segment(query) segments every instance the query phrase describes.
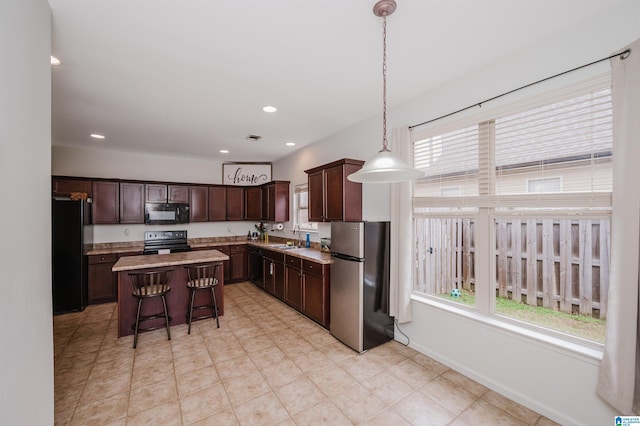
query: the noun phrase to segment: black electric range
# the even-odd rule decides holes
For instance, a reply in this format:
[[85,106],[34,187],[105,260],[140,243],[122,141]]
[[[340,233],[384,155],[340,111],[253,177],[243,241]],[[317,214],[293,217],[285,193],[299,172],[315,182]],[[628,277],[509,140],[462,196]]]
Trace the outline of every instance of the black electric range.
[[187,241],[187,230],[181,230],[179,231],[146,231],[144,235],[144,249],[143,254],[157,254],[161,251],[169,250],[170,253],[191,251],[191,248]]

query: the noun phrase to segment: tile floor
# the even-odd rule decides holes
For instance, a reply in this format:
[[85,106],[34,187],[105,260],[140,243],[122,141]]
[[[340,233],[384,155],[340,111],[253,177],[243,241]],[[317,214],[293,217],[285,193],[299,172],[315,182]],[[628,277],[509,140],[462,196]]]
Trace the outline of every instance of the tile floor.
[[84,312],[54,316],[55,372],[55,423],[62,425],[311,425],[316,424],[357,425],[551,425],[555,423],[417,352],[396,342],[390,342],[359,355],[334,339],[325,329],[248,283],[225,286],[225,315],[220,318],[221,328],[217,330],[213,319],[194,322],[191,336],[184,325],[171,327],[172,341],[166,341],[166,332],[162,329],[140,335],[137,350],[132,349],[132,336],[117,339],[117,310],[115,304],[89,306]]

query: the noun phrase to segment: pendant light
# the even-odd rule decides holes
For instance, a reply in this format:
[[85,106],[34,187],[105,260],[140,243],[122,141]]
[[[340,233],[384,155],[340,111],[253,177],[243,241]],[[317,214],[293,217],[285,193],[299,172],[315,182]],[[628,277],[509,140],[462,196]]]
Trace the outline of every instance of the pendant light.
[[392,153],[388,148],[386,125],[386,17],[392,14],[395,10],[397,6],[395,0],[380,0],[374,6],[373,11],[376,16],[383,18],[383,64],[382,68],[383,80],[383,147],[377,154],[364,164],[361,169],[346,178],[350,181],[360,183],[388,183],[408,181],[416,179],[424,176],[424,172],[413,168],[397,156]]

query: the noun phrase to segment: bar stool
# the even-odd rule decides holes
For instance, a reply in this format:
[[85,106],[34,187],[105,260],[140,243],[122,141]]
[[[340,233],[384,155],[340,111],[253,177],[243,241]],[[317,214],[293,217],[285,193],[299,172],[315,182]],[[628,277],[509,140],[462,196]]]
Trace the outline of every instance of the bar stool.
[[[187,321],[188,325],[188,334],[190,334],[191,328],[191,323],[193,319],[216,318],[217,328],[220,328],[218,315],[218,311],[215,293],[215,288],[219,281],[217,277],[221,267],[221,263],[210,263],[206,264],[185,266],[188,276],[187,288],[189,289],[189,301]],[[199,306],[194,306],[194,302],[196,291],[211,289],[211,305],[207,304]],[[193,318],[193,310],[211,309],[212,313],[199,316]]]
[[[169,325],[172,319],[168,314],[166,296],[172,288],[168,285],[169,277],[173,269],[157,271],[129,273],[131,279],[133,290],[132,294],[138,301],[136,320],[132,327],[134,330],[134,340],[133,347],[135,350],[137,343],[138,333],[142,331],[151,331],[162,327],[162,325],[154,326],[146,328],[140,328],[140,322],[164,317],[168,340],[171,340]],[[140,315],[142,303],[143,300],[155,297],[161,297],[164,312],[161,312],[149,315]]]

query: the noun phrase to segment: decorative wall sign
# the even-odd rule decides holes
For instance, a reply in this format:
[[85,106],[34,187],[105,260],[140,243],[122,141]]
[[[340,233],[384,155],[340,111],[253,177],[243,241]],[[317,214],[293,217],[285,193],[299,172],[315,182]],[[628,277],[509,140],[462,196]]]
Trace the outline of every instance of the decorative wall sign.
[[271,173],[272,167],[271,163],[223,163],[222,167],[223,175],[222,183],[226,185],[247,186],[255,186],[270,182],[271,180]]

